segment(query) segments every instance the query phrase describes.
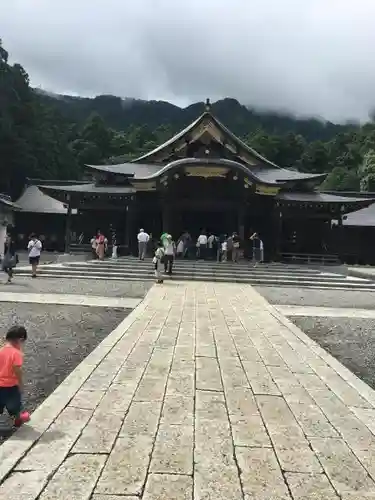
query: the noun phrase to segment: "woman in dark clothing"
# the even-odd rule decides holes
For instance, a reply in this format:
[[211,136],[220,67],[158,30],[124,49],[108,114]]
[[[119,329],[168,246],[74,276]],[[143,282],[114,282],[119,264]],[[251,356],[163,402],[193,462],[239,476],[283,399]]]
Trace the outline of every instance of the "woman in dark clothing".
[[4,257],[2,263],[2,269],[8,276],[7,283],[11,283],[13,275],[13,268],[16,267],[17,262],[17,258],[15,248],[15,244],[11,236],[7,235],[4,247]]

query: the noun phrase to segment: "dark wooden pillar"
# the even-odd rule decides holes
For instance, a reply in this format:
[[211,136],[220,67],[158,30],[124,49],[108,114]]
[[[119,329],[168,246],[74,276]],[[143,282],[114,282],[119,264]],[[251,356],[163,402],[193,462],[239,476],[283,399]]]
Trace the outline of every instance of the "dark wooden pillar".
[[274,236],[274,246],[272,254],[272,260],[276,261],[280,261],[281,259],[282,233],[283,216],[282,212],[279,207],[275,207],[273,216]]
[[239,207],[238,210],[238,234],[242,241],[244,241],[245,237],[245,207],[246,209],[244,202],[242,202]]
[[135,250],[134,245],[135,245],[137,230],[135,226],[136,218],[136,207],[134,202],[128,202],[125,213],[125,243],[126,249],[128,254],[133,254]]
[[71,237],[71,227],[72,209],[71,198],[69,194],[67,196],[67,203],[68,203],[66,219],[65,234],[65,250],[64,248],[65,253],[70,253]]
[[169,204],[165,201],[164,200],[162,207],[162,229],[163,233],[166,232],[170,232],[171,230],[171,226],[170,228],[171,222],[171,208]]

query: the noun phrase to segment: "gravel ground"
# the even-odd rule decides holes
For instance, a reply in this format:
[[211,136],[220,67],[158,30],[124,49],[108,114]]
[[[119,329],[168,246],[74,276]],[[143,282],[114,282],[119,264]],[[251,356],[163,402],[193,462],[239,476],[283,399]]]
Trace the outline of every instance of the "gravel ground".
[[[24,293],[54,293],[67,294],[90,295],[113,297],[122,297],[143,298],[152,285],[152,282],[130,281],[112,281],[87,279],[87,280],[70,278],[68,279],[50,278],[46,279],[42,278],[34,280],[28,277],[23,277],[15,275],[12,285],[5,285],[5,275],[2,282],[0,282],[0,291]],[[3,278],[0,273],[0,280]]]
[[64,306],[25,304],[1,303],[0,326],[3,333],[11,326],[15,324],[22,324],[27,328],[29,338],[25,345],[25,362],[24,366],[25,380],[25,405],[28,410],[34,410],[65,378],[127,315],[130,311],[118,309],[72,306]]
[[371,292],[344,290],[329,290],[319,289],[321,290],[287,287],[264,287],[260,286],[255,289],[268,300],[271,304],[280,305],[292,305],[330,307],[334,307],[370,309],[375,309],[375,293]]
[[290,317],[289,319],[300,328],[311,338],[360,378],[375,389],[375,319],[335,318],[307,317]]

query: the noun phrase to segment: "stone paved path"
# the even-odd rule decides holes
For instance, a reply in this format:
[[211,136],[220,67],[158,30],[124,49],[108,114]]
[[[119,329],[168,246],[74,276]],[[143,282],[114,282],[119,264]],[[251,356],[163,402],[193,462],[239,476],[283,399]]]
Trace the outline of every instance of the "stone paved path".
[[170,283],[161,287],[153,287],[143,303],[85,360],[35,413],[31,426],[23,428],[0,448],[0,498],[31,500],[37,499],[150,500],[330,500],[337,499],[352,500],[375,499],[375,393],[300,331],[270,305],[250,286],[196,283]]

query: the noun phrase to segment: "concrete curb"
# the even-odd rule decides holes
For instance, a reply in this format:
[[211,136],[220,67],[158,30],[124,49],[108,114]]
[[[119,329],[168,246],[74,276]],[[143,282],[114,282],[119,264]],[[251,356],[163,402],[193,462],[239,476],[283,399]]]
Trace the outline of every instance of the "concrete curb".
[[103,340],[67,377],[55,390],[35,411],[32,415],[32,419],[30,425],[25,426],[20,429],[4,443],[0,447],[0,484],[15,466],[26,454],[53,423],[90,376],[95,369],[123,337],[131,325],[140,317],[147,307],[147,294],[141,303]]

